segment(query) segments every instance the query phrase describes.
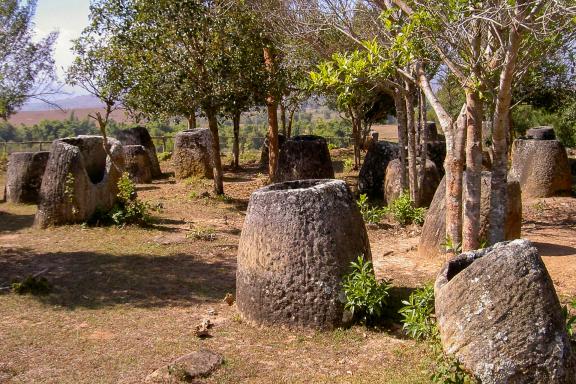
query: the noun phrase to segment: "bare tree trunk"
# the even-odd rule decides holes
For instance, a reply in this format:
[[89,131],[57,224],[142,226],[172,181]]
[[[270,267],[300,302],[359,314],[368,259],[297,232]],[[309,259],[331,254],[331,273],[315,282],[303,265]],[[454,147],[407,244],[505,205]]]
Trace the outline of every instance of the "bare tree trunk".
[[426,168],[427,156],[427,149],[429,134],[426,118],[426,100],[423,93],[420,89],[418,94],[419,98],[419,112],[420,140],[416,143],[419,143],[420,147],[419,155],[420,159],[420,166],[418,170],[418,187],[420,192],[419,197],[420,201],[422,201],[422,195],[424,188],[424,184]]
[[414,86],[407,84],[406,94],[405,99],[407,116],[408,144],[408,172],[410,195],[411,200],[418,206],[419,205],[419,201],[418,197],[419,195],[417,183],[416,143],[415,139],[416,133],[416,121],[414,107]]
[[349,107],[349,113],[351,117],[352,127],[353,151],[354,149],[354,168],[355,170],[359,169],[360,165],[361,158],[360,153],[360,147],[361,143],[360,138],[360,127],[361,123],[359,118],[356,117],[356,115],[351,107]]
[[284,104],[282,103],[280,103],[280,119],[282,126],[282,133],[285,137],[286,136],[287,130],[287,125],[286,108]]
[[234,137],[233,142],[233,163],[232,165],[234,169],[239,169],[239,141],[240,121],[241,113],[236,111],[233,115],[233,133]]
[[218,125],[216,113],[213,109],[205,110],[208,121],[209,128],[212,134],[212,141],[213,163],[214,187],[214,193],[220,195],[224,194],[223,181],[223,176],[221,160],[220,153],[220,148],[218,130]]
[[190,129],[195,129],[197,126],[196,122],[196,118],[195,114],[190,114],[187,119],[187,129],[192,130]]
[[[269,94],[266,100],[268,116],[268,128],[269,150],[269,178],[272,182],[276,180],[276,174],[278,166],[279,147],[278,134],[278,118],[277,114],[278,104],[275,95]],[[272,52],[269,47],[264,47],[264,59],[266,68],[270,75],[270,76],[274,76],[274,61]]]
[[296,110],[294,109],[295,110],[291,110],[289,116],[288,125],[286,134],[286,138],[290,138],[291,137],[293,121],[294,115]]
[[507,156],[508,144],[507,140],[508,122],[508,118],[511,101],[511,88],[521,40],[520,32],[514,30],[509,37],[509,46],[504,63],[504,67],[501,73],[494,114],[492,140],[493,150],[493,158],[491,184],[489,243],[494,244],[505,240],[505,224],[507,200],[507,172],[508,160]]
[[467,89],[466,92],[467,115],[466,124],[466,163],[465,186],[462,250],[465,252],[479,248],[480,242],[479,236],[480,230],[481,181],[482,161],[481,136],[482,128],[482,103],[478,91]]
[[402,93],[397,90],[394,95],[394,99],[396,110],[396,114],[398,126],[399,155],[401,166],[401,185],[403,190],[408,190],[408,179],[407,172],[408,168],[406,148],[407,146],[407,130],[406,107]]

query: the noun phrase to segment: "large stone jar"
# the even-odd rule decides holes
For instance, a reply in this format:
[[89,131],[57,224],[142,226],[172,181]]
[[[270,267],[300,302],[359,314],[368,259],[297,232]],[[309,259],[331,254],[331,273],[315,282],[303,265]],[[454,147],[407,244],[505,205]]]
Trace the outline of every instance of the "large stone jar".
[[40,191],[40,199],[35,219],[36,225],[43,227],[54,225],[83,222],[87,221],[98,209],[104,211],[110,210],[117,199],[118,188],[117,183],[124,169],[124,156],[122,144],[115,139],[108,138],[108,151],[112,156],[107,155],[103,145],[103,138],[99,136],[80,136],[71,138],[59,139],[53,142],[48,163],[44,175]]
[[320,136],[306,135],[296,136],[285,141],[280,150],[279,157],[277,175],[277,181],[284,181],[308,179],[334,178],[334,172],[329,150],[326,140]]
[[298,328],[331,329],[342,325],[344,300],[341,284],[343,275],[349,272],[350,263],[361,255],[371,259],[369,242],[363,220],[350,191],[342,180],[325,180],[294,181],[274,184],[258,190],[251,195],[247,213],[239,244],[237,278],[237,303],[242,316],[252,324],[275,324]]
[[44,152],[17,152],[9,155],[6,176],[6,199],[8,202],[29,204],[34,204],[38,202],[41,183],[50,153],[46,151]]
[[214,156],[212,146],[212,134],[210,130],[206,128],[197,128],[199,129],[186,130],[178,133],[175,137],[174,152],[172,158],[176,179],[184,179],[190,177],[196,177],[213,178],[213,164]]
[[533,384],[576,383],[573,357],[560,304],[551,279],[535,247],[528,240],[515,240],[496,244],[491,248],[461,254],[444,265],[435,283],[435,302],[436,316],[444,351],[453,355],[484,384],[519,383]]
[[150,169],[152,178],[158,178],[162,175],[157,156],[156,148],[152,139],[147,129],[141,126],[140,126],[118,131],[116,135],[117,139],[125,146],[128,145],[139,145],[143,146],[148,156],[150,163]]

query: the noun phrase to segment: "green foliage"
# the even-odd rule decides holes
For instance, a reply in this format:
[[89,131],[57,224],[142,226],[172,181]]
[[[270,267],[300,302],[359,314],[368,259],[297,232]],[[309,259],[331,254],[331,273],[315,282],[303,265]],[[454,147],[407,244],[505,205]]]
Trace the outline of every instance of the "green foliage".
[[438,335],[434,314],[434,288],[431,283],[422,288],[418,289],[411,293],[408,299],[401,302],[405,305],[399,311],[403,318],[403,329],[408,336],[417,340],[437,339]]
[[351,271],[343,279],[343,287],[346,298],[345,309],[350,311],[355,319],[359,319],[365,324],[370,324],[378,320],[381,316],[389,294],[390,285],[384,281],[379,283],[375,277],[373,267],[370,261],[365,260],[363,256],[359,256],[356,262],[351,262]]
[[387,208],[387,210],[398,223],[404,226],[413,223],[419,225],[423,225],[425,217],[426,212],[426,208],[419,208],[415,207],[413,203],[410,199],[409,193],[405,191],[395,200]]
[[59,33],[53,32],[42,39],[38,39],[34,34],[35,27],[33,20],[36,9],[36,1],[4,0],[0,2],[0,119],[6,120],[13,114],[31,97],[37,96],[49,90],[50,84],[55,79],[54,68],[54,61],[52,51]]
[[161,161],[165,161],[170,160],[172,156],[172,152],[166,152],[168,151],[164,152],[158,153],[158,160]]
[[367,194],[361,194],[358,201],[356,202],[358,207],[360,208],[360,211],[365,222],[372,224],[378,224],[381,220],[386,214],[386,208],[373,207],[369,204]]
[[29,276],[20,282],[13,283],[11,286],[13,292],[20,294],[44,295],[50,293],[52,289],[51,285],[46,278],[42,277]]
[[574,324],[576,324],[576,298],[573,298],[568,305],[563,306],[562,310],[566,323],[566,330],[569,336],[573,338],[575,334],[574,328]]
[[477,382],[475,380],[454,357],[443,353],[434,311],[434,289],[432,283],[422,288],[416,290],[410,294],[409,299],[402,302],[405,306],[398,311],[403,316],[403,329],[407,335],[417,340],[424,340],[429,342],[430,347],[436,356],[435,360],[434,369],[430,377],[431,383],[446,384],[472,384]]
[[151,223],[150,212],[151,208],[149,204],[138,199],[135,187],[127,172],[124,172],[118,182],[118,187],[117,200],[111,210],[107,212],[98,209],[91,219],[89,223],[99,225],[113,224],[121,226],[130,224],[145,226]]
[[446,252],[450,252],[456,254],[460,254],[462,251],[462,245],[460,242],[456,243],[454,243],[452,239],[450,237],[446,237],[444,241],[441,245],[444,249]]
[[345,171],[349,172],[350,171],[354,168],[354,160],[352,159],[345,159],[344,162],[344,167]]

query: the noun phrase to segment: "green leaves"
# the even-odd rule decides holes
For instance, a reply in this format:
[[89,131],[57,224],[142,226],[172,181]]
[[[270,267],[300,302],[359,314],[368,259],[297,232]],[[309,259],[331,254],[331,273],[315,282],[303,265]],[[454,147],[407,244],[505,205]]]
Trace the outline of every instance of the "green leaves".
[[434,313],[434,289],[432,283],[422,288],[418,289],[411,293],[408,299],[402,301],[403,306],[399,311],[403,318],[403,329],[408,336],[417,340],[434,339],[438,337],[438,331],[435,320]]
[[355,318],[359,319],[367,325],[378,320],[381,316],[389,294],[390,285],[385,281],[378,283],[375,277],[372,264],[370,261],[365,260],[363,256],[359,256],[356,262],[351,262],[351,272],[344,277],[343,282],[343,287],[346,298],[345,309],[350,311]]

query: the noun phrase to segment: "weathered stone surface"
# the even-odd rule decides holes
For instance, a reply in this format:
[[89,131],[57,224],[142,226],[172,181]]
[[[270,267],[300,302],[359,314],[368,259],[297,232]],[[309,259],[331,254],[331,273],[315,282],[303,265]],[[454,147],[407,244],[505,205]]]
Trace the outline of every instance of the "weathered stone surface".
[[150,162],[150,169],[152,178],[159,178],[162,174],[157,156],[156,148],[152,139],[148,131],[145,127],[138,126],[130,129],[120,130],[116,135],[117,138],[124,146],[129,145],[140,145],[144,147],[149,158]]
[[16,203],[34,204],[38,202],[40,187],[49,156],[50,152],[17,152],[9,155],[6,176],[6,201]]
[[365,194],[371,197],[382,198],[386,169],[390,161],[399,158],[399,147],[396,143],[392,143],[387,141],[379,141],[368,150],[365,158],[359,173],[358,186],[360,193]]
[[[442,245],[445,241],[446,224],[445,223],[446,208],[445,201],[445,176],[437,188],[429,208],[427,212],[420,239],[418,250],[419,254],[424,257],[436,257],[444,254]],[[521,193],[519,185],[516,180],[509,179],[507,189],[508,194],[506,218],[505,223],[505,236],[506,240],[518,239],[521,235],[522,214]],[[490,196],[490,191],[491,173],[486,171],[482,171],[481,188],[480,240],[484,240],[488,239]]]
[[435,310],[443,347],[447,353],[454,354],[467,369],[474,373],[483,384],[520,383],[532,384],[575,383],[576,379],[573,356],[560,305],[551,279],[535,247],[527,239],[501,243],[489,248],[462,254],[445,264],[435,282]]
[[277,181],[285,181],[309,179],[319,179],[334,178],[334,172],[331,159],[326,140],[319,136],[307,135],[293,137],[285,141],[280,151],[277,174]]
[[427,144],[427,158],[434,162],[438,171],[441,176],[443,176],[445,172],[444,167],[444,163],[446,155],[446,141],[429,141]]
[[[262,167],[267,167],[269,164],[269,141],[268,137],[266,137],[262,146],[261,153],[260,163]],[[279,146],[279,150],[281,150],[283,146],[286,141],[286,137],[282,134],[279,134],[278,137]]]
[[558,140],[525,140],[519,139],[514,141],[512,148],[512,166],[510,171],[510,175],[519,181],[523,198],[532,198],[571,195],[571,181],[570,168],[566,151],[563,145]]
[[36,225],[43,227],[54,225],[83,222],[89,219],[97,209],[109,210],[114,204],[118,190],[117,183],[124,168],[124,156],[122,144],[115,139],[108,138],[108,146],[112,159],[106,154],[103,145],[103,138],[99,136],[79,136],[71,138],[59,139],[53,142],[48,163],[44,175],[40,192],[40,199],[35,219]]
[[148,154],[143,146],[139,145],[124,145],[125,165],[125,169],[129,174],[131,179],[136,183],[150,183],[152,180],[152,176],[150,160]]
[[[402,192],[401,177],[401,164],[399,159],[394,159],[387,165],[384,188],[384,198],[386,203],[390,204],[399,197]],[[435,192],[441,180],[440,175],[434,162],[430,160],[426,161],[425,175],[420,206],[429,206],[433,198]]]
[[145,382],[152,383],[173,383],[190,381],[195,379],[207,377],[224,363],[223,357],[219,354],[208,350],[203,349],[180,357],[173,361],[169,364],[155,371],[151,374],[147,376]]
[[539,126],[541,127],[536,127],[528,129],[526,133],[526,138],[536,140],[555,140],[556,138],[555,133],[553,127],[549,126]]
[[255,324],[275,324],[298,328],[332,329],[342,324],[344,299],[341,284],[342,276],[348,272],[350,263],[361,255],[371,259],[369,241],[363,220],[350,191],[342,180],[325,180],[292,181],[271,185],[254,192],[251,196],[239,244],[237,278],[236,282],[238,307],[244,319]]
[[172,158],[176,179],[184,179],[192,176],[209,178],[213,178],[213,162],[214,156],[212,148],[212,135],[209,129],[205,128],[186,130],[178,133],[175,138],[174,151]]

